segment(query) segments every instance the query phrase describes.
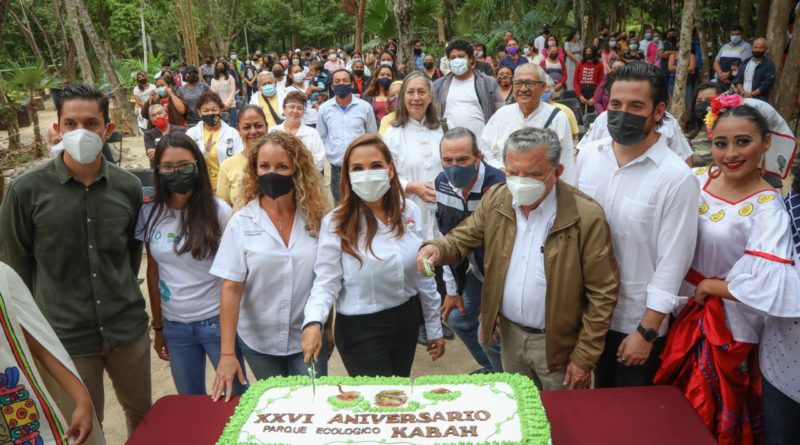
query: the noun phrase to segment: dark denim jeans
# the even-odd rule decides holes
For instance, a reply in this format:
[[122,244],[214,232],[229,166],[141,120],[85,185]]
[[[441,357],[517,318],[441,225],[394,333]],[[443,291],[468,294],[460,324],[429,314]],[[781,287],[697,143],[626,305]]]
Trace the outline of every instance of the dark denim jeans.
[[462,298],[465,314],[461,315],[457,309],[452,310],[448,316],[447,325],[461,340],[465,345],[470,353],[479,365],[495,372],[502,372],[502,365],[500,355],[500,341],[495,341],[490,344],[482,344],[479,340],[479,331],[480,325],[479,320],[482,282],[471,272],[466,275],[466,282],[462,294]]
[[766,445],[795,445],[800,444],[800,404],[789,397],[776,388],[762,377],[763,397],[763,410],[765,431]]

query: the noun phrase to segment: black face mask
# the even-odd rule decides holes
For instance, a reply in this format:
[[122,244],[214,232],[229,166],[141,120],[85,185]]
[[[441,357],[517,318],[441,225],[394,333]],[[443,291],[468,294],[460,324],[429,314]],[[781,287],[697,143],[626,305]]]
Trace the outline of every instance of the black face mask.
[[190,173],[183,173],[176,171],[172,174],[169,175],[159,174],[159,179],[164,186],[165,189],[171,193],[185,194],[193,188],[197,178],[197,171],[195,170]]
[[148,83],[147,79],[138,79],[138,81],[137,81],[139,85],[144,85]]
[[614,141],[622,145],[628,146],[633,145],[641,141],[647,136],[645,132],[645,125],[648,118],[622,111],[608,110],[608,129],[611,136]]
[[354,75],[360,77],[364,75],[364,70],[362,69],[354,69],[353,72]]
[[187,75],[185,79],[188,83],[197,83],[199,79],[197,74],[190,74],[192,75]]
[[420,48],[414,48],[414,54],[417,55],[421,54],[422,53],[422,49]]
[[585,54],[587,55],[584,55],[583,60],[585,62],[590,62],[594,60],[594,59],[593,55],[589,54]]
[[752,51],[752,54],[753,58],[758,59],[759,59],[764,56],[764,51]]
[[432,69],[434,66],[434,62],[424,62],[423,66],[424,64],[425,69]]
[[258,175],[258,183],[261,193],[273,199],[276,199],[287,194],[295,188],[293,177],[289,175],[283,175],[275,173],[268,173],[263,175]]
[[202,121],[207,125],[210,127],[214,127],[219,124],[221,118],[220,114],[206,114],[208,115],[201,116]]
[[284,76],[284,72],[281,68],[280,70],[277,70],[273,71],[273,75],[277,78],[281,78]]
[[710,101],[702,101],[695,104],[694,109],[694,114],[696,118],[700,120],[704,120],[707,114],[708,110],[710,106]]
[[555,49],[551,49],[551,51],[548,55],[550,59],[555,59],[558,57],[558,53]]

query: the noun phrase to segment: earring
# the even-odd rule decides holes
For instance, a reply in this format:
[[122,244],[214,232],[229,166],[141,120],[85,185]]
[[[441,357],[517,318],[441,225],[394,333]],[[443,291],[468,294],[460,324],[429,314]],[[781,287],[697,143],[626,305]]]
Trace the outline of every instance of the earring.
[[709,163],[708,170],[708,174],[709,178],[714,179],[718,178],[721,173],[721,171],[718,167],[715,171],[714,169],[716,166],[713,160]]

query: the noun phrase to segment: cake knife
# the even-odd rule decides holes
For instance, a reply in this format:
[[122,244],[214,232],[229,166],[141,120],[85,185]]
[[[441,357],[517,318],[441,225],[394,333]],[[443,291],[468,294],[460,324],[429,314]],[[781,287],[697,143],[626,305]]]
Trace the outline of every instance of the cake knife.
[[316,388],[316,371],[315,362],[312,357],[312,359],[310,363],[310,367],[308,368],[309,374],[311,378],[312,388],[312,400],[315,400]]

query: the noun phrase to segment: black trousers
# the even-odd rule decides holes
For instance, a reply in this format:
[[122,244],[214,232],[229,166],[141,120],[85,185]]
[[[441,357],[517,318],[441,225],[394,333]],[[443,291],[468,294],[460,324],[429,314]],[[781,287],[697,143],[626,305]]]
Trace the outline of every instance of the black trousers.
[[627,366],[617,361],[617,352],[621,342],[629,335],[620,332],[609,330],[606,339],[605,348],[598,362],[595,372],[595,388],[602,388],[637,386],[653,386],[653,378],[661,363],[660,356],[665,344],[666,337],[660,337],[654,341],[650,355],[644,365],[634,366]]
[[418,327],[422,321],[422,312],[419,297],[415,296],[402,305],[372,314],[350,316],[337,313],[334,327],[336,343],[344,365],[350,376],[394,376],[409,377],[416,350]]

